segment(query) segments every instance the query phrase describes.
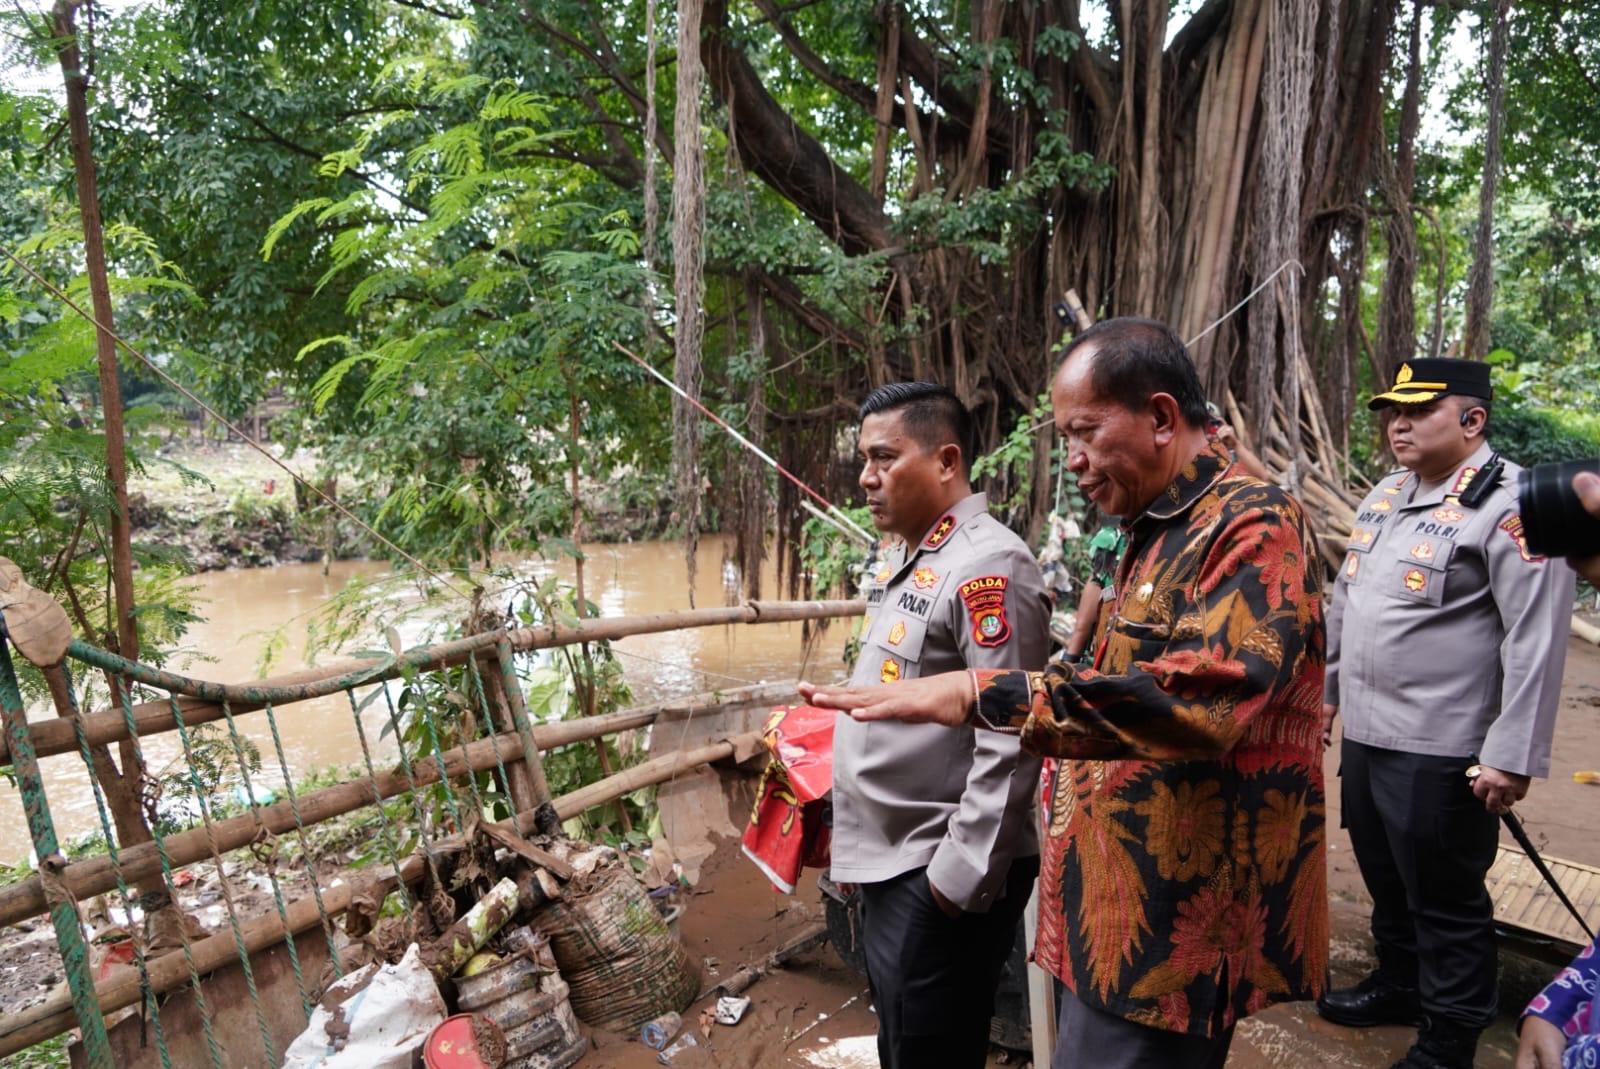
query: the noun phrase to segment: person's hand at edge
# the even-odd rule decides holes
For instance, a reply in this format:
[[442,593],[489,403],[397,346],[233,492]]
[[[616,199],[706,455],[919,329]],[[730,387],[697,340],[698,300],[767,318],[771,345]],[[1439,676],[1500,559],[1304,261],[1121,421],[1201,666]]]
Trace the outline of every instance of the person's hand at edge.
[[972,680],[968,672],[956,671],[887,684],[855,686],[843,685],[820,686],[806,682],[798,683],[799,694],[811,705],[843,711],[858,721],[897,720],[912,723],[938,723],[953,727],[965,724],[975,696]]
[[1567,1040],[1562,1030],[1552,1023],[1540,1017],[1530,1014],[1522,1019],[1520,1026],[1520,1038],[1515,1057],[1514,1069],[1561,1069]]
[[943,913],[952,920],[959,918],[965,910],[944,895],[930,877],[925,875],[930,892],[936,904]]
[[1498,814],[1508,812],[1513,804],[1526,796],[1531,780],[1529,776],[1507,772],[1482,764],[1479,774],[1472,780],[1472,789],[1476,797],[1483,801],[1488,812]]
[[1324,703],[1322,707],[1322,741],[1325,749],[1331,747],[1333,727],[1338,714],[1338,705]]
[[[1595,517],[1600,518],[1600,476],[1592,472],[1580,472],[1573,477],[1572,488],[1577,494],[1585,510]],[[1567,558],[1570,565],[1583,579],[1595,586],[1600,586],[1600,553],[1588,556],[1574,556]]]

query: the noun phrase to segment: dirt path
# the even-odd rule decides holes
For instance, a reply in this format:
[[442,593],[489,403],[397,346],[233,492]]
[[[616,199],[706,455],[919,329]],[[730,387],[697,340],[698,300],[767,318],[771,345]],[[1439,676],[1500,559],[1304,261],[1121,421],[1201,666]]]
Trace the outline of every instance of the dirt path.
[[[876,1030],[862,977],[843,965],[831,947],[823,946],[762,979],[746,992],[753,1000],[748,1016],[738,1027],[714,1027],[708,1046],[676,1056],[672,1065],[779,1069],[819,1067],[866,1069],[877,1064],[872,1038]],[[812,873],[804,877],[799,895],[776,894],[731,841],[723,841],[706,864],[681,926],[692,957],[709,960],[720,976],[759,959],[823,916]],[[1550,855],[1600,866],[1600,838],[1591,830],[1600,788],[1572,781],[1573,771],[1600,768],[1600,650],[1575,642],[1570,645],[1558,738],[1550,779],[1538,783],[1519,809],[1533,840]],[[1325,1066],[1382,1069],[1399,1058],[1414,1038],[1409,1028],[1351,1030],[1324,1023],[1307,1003],[1277,1006],[1239,1026],[1228,1069],[1308,1069]],[[1355,980],[1372,964],[1365,895],[1343,830],[1338,828],[1336,749],[1328,757],[1330,792],[1330,883],[1333,902],[1332,975],[1337,985]],[[1502,1018],[1480,1048],[1478,1065],[1487,1069],[1510,1067],[1516,1042],[1510,1026],[1527,999],[1552,973],[1551,967],[1503,951]],[[584,1069],[644,1069],[657,1065],[655,1053],[634,1042],[611,1037],[583,1061]],[[989,1066],[1025,1064],[1029,1058],[994,1051]]]

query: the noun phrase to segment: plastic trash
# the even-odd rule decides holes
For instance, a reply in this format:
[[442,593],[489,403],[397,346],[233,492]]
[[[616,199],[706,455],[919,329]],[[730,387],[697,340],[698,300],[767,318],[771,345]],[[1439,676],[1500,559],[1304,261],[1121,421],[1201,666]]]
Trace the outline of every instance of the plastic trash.
[[[413,943],[399,963],[380,968],[373,964],[335,981],[315,1010],[305,1031],[288,1047],[282,1069],[411,1069],[414,1053],[429,1033],[446,1018],[446,1008],[431,974],[421,961],[419,947]],[[329,1034],[327,1027],[333,1019],[327,1005],[338,1005],[346,1032],[337,1043]]]
[[682,1022],[681,1014],[674,1012],[667,1012],[645,1023],[640,1030],[640,1040],[645,1046],[655,1050],[663,1050],[669,1041],[681,1030]]

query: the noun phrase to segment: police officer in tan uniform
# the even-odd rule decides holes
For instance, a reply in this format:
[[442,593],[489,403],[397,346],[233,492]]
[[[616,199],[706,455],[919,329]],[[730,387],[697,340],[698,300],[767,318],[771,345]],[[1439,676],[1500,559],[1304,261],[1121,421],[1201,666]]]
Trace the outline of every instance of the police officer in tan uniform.
[[1568,566],[1527,552],[1516,497],[1518,468],[1499,457],[1484,437],[1491,394],[1488,366],[1471,360],[1418,359],[1401,366],[1393,388],[1370,401],[1373,410],[1393,408],[1387,440],[1403,468],[1382,478],[1360,507],[1329,611],[1324,723],[1342,714],[1342,816],[1372,901],[1378,969],[1354,987],[1329,992],[1317,1001],[1320,1014],[1334,1022],[1358,1027],[1386,1023],[1419,1023],[1418,1040],[1397,1067],[1408,1069],[1471,1069],[1478,1036],[1496,1013],[1496,953],[1486,875],[1496,855],[1499,815],[1526,794],[1531,777],[1547,775],[1575,581]]
[[[882,1067],[982,1067],[995,990],[1038,868],[1032,803],[1040,769],[1037,759],[1021,755],[1018,739],[989,732],[951,732],[937,725],[862,724],[841,713],[834,734],[832,879],[861,886],[864,910],[863,941],[878,1027]],[[853,682],[879,682],[972,667],[1042,667],[1047,659],[1049,603],[1037,563],[1021,539],[988,515],[985,497],[969,489],[970,415],[953,393],[932,383],[898,383],[873,390],[862,407],[860,482],[878,530],[896,538],[867,588],[869,608]]]

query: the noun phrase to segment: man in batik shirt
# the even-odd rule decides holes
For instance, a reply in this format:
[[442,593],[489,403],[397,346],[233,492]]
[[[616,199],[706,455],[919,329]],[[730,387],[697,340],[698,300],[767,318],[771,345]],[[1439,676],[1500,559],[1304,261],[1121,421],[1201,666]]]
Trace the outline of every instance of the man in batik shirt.
[[1328,937],[1320,709],[1324,653],[1318,555],[1301,507],[1281,490],[1242,473],[1205,434],[1206,411],[1194,367],[1181,341],[1161,323],[1117,318],[1090,328],[1069,346],[1051,392],[1054,415],[1081,490],[1106,513],[1122,517],[1130,540],[1100,621],[1093,668],[1055,662],[1042,672],[974,670],[873,687],[801,688],[809,700],[865,720],[888,718],[1020,733],[1025,750],[1064,759],[1052,798],[1041,876],[1041,926],[1036,958],[1064,984],[1055,1066],[1223,1066],[1236,1020],[1277,1001],[1312,998],[1323,987]]

